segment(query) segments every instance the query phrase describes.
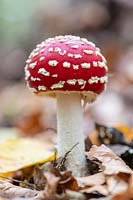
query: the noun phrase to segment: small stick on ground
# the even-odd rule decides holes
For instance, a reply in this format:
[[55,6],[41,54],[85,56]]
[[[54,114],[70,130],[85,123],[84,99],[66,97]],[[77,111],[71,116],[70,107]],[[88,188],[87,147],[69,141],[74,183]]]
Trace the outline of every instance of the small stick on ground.
[[60,169],[60,170],[65,168],[64,165],[65,167],[65,162],[70,152],[71,154],[72,150],[80,143],[75,143],[77,144],[73,145],[71,149],[67,152],[66,152],[64,156],[59,158],[59,162],[56,166],[56,168]]

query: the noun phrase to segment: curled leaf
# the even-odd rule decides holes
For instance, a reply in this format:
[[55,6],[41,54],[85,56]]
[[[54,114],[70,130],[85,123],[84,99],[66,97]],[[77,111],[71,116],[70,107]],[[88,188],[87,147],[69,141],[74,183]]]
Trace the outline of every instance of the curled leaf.
[[89,152],[86,153],[87,157],[91,160],[95,160],[96,159],[100,161],[101,163],[101,168],[104,172],[106,175],[110,175],[122,173],[129,174],[129,176],[132,172],[132,170],[127,166],[123,160],[113,153],[111,149],[110,149],[104,145],[99,146],[99,147],[95,145],[93,145]]

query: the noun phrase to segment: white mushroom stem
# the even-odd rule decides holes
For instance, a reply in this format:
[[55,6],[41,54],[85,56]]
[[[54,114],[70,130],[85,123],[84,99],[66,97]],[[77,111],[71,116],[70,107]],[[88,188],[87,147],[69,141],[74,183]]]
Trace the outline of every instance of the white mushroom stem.
[[70,151],[71,148],[77,143],[78,143],[68,155],[65,165],[67,169],[72,171],[73,175],[78,176],[84,176],[86,173],[86,169],[85,148],[84,140],[83,127],[83,112],[81,104],[81,99],[80,94],[76,94],[72,93],[66,94],[62,93],[58,93],[57,96],[57,120],[58,140],[58,152],[59,156],[64,156],[66,152]]

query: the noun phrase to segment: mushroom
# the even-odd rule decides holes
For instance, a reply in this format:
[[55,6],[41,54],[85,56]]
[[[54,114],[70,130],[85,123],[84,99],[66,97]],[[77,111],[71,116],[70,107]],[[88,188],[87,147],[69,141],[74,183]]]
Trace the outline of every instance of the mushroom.
[[106,88],[106,84],[108,79],[107,74],[107,70],[106,61],[102,54],[101,55],[100,49],[96,47],[94,43],[91,42],[84,38],[81,38],[77,36],[65,35],[67,36],[57,36],[54,38],[50,38],[37,45],[30,55],[26,62],[25,71],[25,76],[29,89],[36,94],[42,96],[46,95],[57,98],[57,121],[58,143],[58,155],[63,156],[76,144],[75,148],[70,152],[65,163],[66,168],[72,171],[73,175],[78,176],[84,176],[86,172],[86,167],[85,150],[83,128],[83,109],[81,103],[81,99],[90,103],[94,101],[98,95]]

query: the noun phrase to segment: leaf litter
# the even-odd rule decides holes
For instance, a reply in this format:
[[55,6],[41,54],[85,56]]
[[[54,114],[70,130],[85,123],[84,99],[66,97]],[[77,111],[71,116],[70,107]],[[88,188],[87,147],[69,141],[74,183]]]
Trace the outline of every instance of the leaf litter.
[[[27,188],[19,187],[21,186],[16,186],[6,181],[1,181],[0,186],[1,196],[8,198],[8,200],[11,193],[14,197],[19,198],[20,196],[24,196],[29,199],[33,194],[32,199],[44,200],[48,200],[61,199],[61,200],[74,199],[76,194],[80,196],[75,198],[84,199],[90,199],[96,197],[110,197],[114,200],[118,196],[128,196],[127,200],[132,199],[132,170],[127,166],[123,160],[114,153],[107,146],[103,145],[99,146],[93,145],[88,153],[86,152],[87,159],[94,163],[96,162],[99,167],[99,171],[93,175],[89,174],[85,177],[75,177],[68,171],[61,171],[57,166],[61,162],[60,158],[56,160],[56,165],[54,160],[51,162],[47,162],[42,165],[38,166],[35,165],[33,170],[32,177],[32,183],[35,187],[31,189],[27,184]],[[5,190],[1,188],[6,188]]]
[[[86,156],[88,164],[88,175],[85,177],[74,177],[71,172],[65,169],[64,164],[70,151],[73,151],[74,146],[61,158],[57,158],[54,148],[56,141],[56,126],[49,127],[42,121],[43,117],[41,110],[35,106],[35,102],[32,107],[36,107],[33,111],[23,115],[23,120],[17,121],[15,131],[15,135],[11,138],[9,133],[11,129],[8,129],[8,137],[2,140],[0,147],[0,174],[1,178],[0,185],[0,195],[1,199],[11,199],[22,200],[20,199],[35,200],[81,200],[95,199],[104,200],[133,200],[133,177],[131,168],[133,168],[133,153],[132,149],[133,133],[131,129],[122,125],[114,127],[109,127],[96,123],[96,130],[92,137],[87,137],[85,141],[86,147]],[[99,145],[97,147],[93,144]]]

